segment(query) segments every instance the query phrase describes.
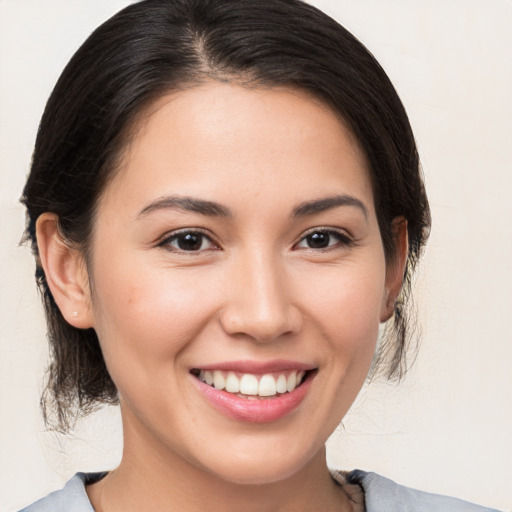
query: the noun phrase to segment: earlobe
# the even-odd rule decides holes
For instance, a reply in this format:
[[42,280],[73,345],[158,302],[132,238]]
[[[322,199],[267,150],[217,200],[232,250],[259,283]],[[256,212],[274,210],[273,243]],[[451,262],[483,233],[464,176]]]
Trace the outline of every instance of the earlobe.
[[38,219],[36,225],[36,232],[40,261],[45,273],[47,282],[53,297],[63,316],[68,323],[77,328],[85,329],[93,326],[93,319],[86,267],[80,252],[69,245],[63,238],[59,228],[57,215],[48,212],[42,214]]
[[381,311],[381,322],[385,322],[391,318],[394,312],[396,303],[402,287],[407,260],[409,246],[408,241],[407,220],[403,217],[397,217],[392,224],[393,235],[395,246],[395,257],[387,265],[385,287]]

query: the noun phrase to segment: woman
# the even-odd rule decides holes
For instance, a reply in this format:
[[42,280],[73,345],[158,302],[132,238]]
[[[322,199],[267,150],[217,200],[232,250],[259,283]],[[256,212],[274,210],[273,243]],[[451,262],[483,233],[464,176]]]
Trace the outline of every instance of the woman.
[[[123,417],[124,449],[121,465],[107,474],[78,475],[62,490],[26,510],[200,510],[485,510],[463,502],[406,489],[376,475],[359,472],[330,474],[325,461],[325,441],[348,410],[369,373],[401,374],[407,337],[406,303],[411,275],[429,232],[429,210],[419,170],[416,147],[404,109],[386,75],[364,48],[347,31],[315,9],[297,1],[186,1],[148,0],[129,7],[100,27],[73,57],[52,94],[42,120],[23,200],[28,210],[27,236],[37,256],[37,276],[44,298],[53,356],[47,391],[47,413],[56,412],[57,426],[66,428],[75,411],[119,401]],[[388,321],[388,338],[376,348],[379,325]]]

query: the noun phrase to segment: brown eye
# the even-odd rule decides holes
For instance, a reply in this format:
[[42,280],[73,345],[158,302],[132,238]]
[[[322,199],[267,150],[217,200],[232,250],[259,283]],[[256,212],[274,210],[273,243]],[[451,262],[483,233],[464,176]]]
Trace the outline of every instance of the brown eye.
[[330,233],[322,232],[317,232],[309,235],[305,239],[308,247],[316,249],[328,247],[330,245],[331,237]]
[[215,248],[215,245],[210,238],[205,235],[204,233],[195,231],[186,231],[174,234],[164,240],[161,245],[170,248],[171,250],[189,252],[197,252],[205,250],[209,250]]
[[345,246],[350,245],[351,241],[349,237],[337,231],[331,230],[317,230],[309,232],[306,236],[305,235],[297,245],[298,248],[315,249],[326,249],[337,246]]

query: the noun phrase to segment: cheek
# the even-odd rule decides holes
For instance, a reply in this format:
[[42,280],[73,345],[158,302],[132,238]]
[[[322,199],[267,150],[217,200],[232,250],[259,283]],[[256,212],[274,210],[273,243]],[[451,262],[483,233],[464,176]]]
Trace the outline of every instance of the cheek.
[[[107,366],[116,385],[122,389],[122,381],[135,373],[148,382],[161,371],[164,379],[170,375],[168,365],[187,345],[209,320],[217,300],[211,280],[196,278],[193,269],[173,270],[156,265],[152,268],[129,261],[117,260],[116,265],[97,266],[94,277],[96,285],[93,300],[96,329]],[[144,273],[136,269],[144,268]]]
[[319,327],[330,342],[331,347],[346,353],[367,349],[372,349],[376,341],[380,322],[381,308],[385,287],[385,269],[378,259],[374,264],[356,264],[338,268],[324,269],[310,276],[308,283],[301,292],[307,299],[310,316],[318,321]]

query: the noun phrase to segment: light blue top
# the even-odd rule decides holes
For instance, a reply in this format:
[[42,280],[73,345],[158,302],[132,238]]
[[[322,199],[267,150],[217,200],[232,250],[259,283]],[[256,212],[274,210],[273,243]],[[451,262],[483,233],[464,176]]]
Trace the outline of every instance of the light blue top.
[[[497,510],[483,507],[453,498],[424,492],[405,487],[377,474],[355,470],[345,476],[349,482],[361,485],[364,490],[366,506],[366,512],[498,512]],[[103,477],[105,473],[78,473],[70,479],[62,490],[53,493],[20,511],[21,512],[95,512],[85,490],[86,484],[97,481]]]

